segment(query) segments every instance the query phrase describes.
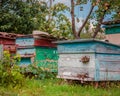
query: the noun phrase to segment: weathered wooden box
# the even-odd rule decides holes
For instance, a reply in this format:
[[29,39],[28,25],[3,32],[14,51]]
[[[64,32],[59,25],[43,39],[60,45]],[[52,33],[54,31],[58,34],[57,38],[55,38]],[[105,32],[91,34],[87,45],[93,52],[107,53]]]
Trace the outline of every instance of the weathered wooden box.
[[114,21],[109,21],[103,22],[103,28],[105,28],[105,32],[106,40],[107,40],[112,43],[120,45],[120,20],[116,20]]
[[48,68],[48,70],[51,70],[53,72],[57,72],[57,63],[58,59],[57,48],[55,47],[47,47],[37,46],[35,47],[36,51],[35,63],[39,66],[40,66],[44,68]]
[[20,64],[22,65],[26,65],[30,64],[34,62],[35,54],[34,42],[34,38],[30,35],[26,35],[28,36],[20,36],[16,38],[17,51],[17,55],[18,53],[21,57],[21,61]]
[[14,53],[15,55],[16,51],[16,47],[15,42],[16,35],[11,33],[0,32],[0,44],[3,45],[3,50],[5,51],[9,51],[10,53]]
[[46,38],[46,39],[41,37],[37,38],[37,39],[32,36],[34,35],[25,35],[27,36],[22,36],[17,38],[16,41],[16,45],[18,46],[17,49],[17,53],[20,54],[21,58],[21,63],[19,64],[23,65],[27,65],[35,63],[36,64],[39,66],[50,69],[51,70],[57,70],[57,62],[58,56],[56,50],[57,50],[56,45],[57,44],[52,43],[52,41]]
[[106,81],[110,80],[111,81],[116,80],[120,80],[120,46],[105,42],[97,40],[75,40],[71,41],[59,41],[55,43],[58,43],[58,47],[57,45],[59,57],[58,62],[58,78],[70,79],[75,80],[93,81]]

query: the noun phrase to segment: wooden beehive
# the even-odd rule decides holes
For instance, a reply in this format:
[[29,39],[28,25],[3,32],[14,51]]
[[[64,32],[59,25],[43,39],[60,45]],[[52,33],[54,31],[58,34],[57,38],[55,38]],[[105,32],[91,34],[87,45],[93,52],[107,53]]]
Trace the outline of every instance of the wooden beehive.
[[103,22],[103,25],[105,26],[103,26],[105,29],[106,40],[107,40],[112,43],[120,45],[120,20],[115,20],[117,21],[109,21]]
[[28,65],[34,62],[35,52],[34,43],[34,39],[32,35],[26,35],[22,36],[18,36],[16,39],[17,50],[17,54],[20,54],[21,58],[21,60],[20,64],[23,65]]
[[118,45],[97,40],[75,40],[71,41],[61,41],[55,42],[59,45],[57,45],[59,57],[58,62],[58,78],[70,79],[75,80],[92,81],[109,81],[120,80],[120,46]]
[[21,36],[17,37],[16,42],[17,47],[18,45],[17,49],[17,53],[20,54],[21,58],[21,65],[23,65],[35,63],[39,66],[52,69],[54,70],[56,68],[57,70],[57,58],[58,58],[56,50],[57,50],[56,48],[56,44],[52,43],[52,39],[51,38],[47,38],[48,36],[46,37],[42,35],[41,37],[41,35],[37,35],[37,37],[33,35],[28,35],[24,36]]
[[15,43],[16,35],[11,33],[0,32],[0,44],[3,45],[3,50],[5,51],[9,51],[10,53],[14,53],[15,55],[16,51],[16,47]]
[[36,54],[35,61],[37,64],[37,65],[52,71],[52,72],[56,72],[57,70],[57,62],[58,58],[56,44],[52,43],[52,42],[56,40],[56,38],[52,36],[47,33],[39,31],[35,31],[34,30],[33,35],[35,39],[35,43],[34,46],[35,44]]

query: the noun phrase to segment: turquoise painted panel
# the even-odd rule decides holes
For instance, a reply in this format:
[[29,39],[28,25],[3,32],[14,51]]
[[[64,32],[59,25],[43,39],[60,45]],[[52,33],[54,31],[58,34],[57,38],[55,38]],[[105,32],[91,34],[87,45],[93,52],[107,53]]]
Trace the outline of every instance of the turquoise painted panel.
[[31,64],[31,58],[21,58],[20,65],[27,65]]
[[93,42],[88,42],[86,43],[77,43],[63,44],[59,44],[58,47],[58,53],[72,53],[85,52],[95,52],[95,43]]
[[117,46],[116,44],[116,46],[109,43],[96,42],[95,45],[95,52],[100,53],[107,53],[116,54],[120,54],[120,46]]
[[116,34],[120,33],[120,26],[119,27],[115,27],[107,28],[106,27],[105,34]]
[[35,52],[35,48],[28,48],[24,49],[19,49],[17,50],[17,54],[22,54],[20,55],[29,54],[34,54]]
[[65,44],[67,43],[63,44],[58,44],[58,53],[76,53],[83,52],[81,53],[86,52],[95,52],[110,53],[120,53],[120,46],[116,46],[108,43],[102,42],[96,42],[92,41],[94,42],[80,43],[75,43]]
[[105,28],[109,28],[116,27],[120,27],[120,24],[113,24],[109,25],[104,25],[101,27]]
[[95,63],[95,75],[94,73],[95,77],[94,75],[95,81],[100,81],[100,65],[98,60],[96,58]]
[[20,46],[33,46],[34,44],[34,38],[30,38],[26,37],[27,38],[17,38],[16,40],[16,44]]
[[98,64],[97,62],[95,63],[100,65],[99,66],[99,74],[100,74],[98,78],[100,79],[97,79],[98,81],[103,80],[120,80],[120,54],[96,54],[96,58],[98,61]]

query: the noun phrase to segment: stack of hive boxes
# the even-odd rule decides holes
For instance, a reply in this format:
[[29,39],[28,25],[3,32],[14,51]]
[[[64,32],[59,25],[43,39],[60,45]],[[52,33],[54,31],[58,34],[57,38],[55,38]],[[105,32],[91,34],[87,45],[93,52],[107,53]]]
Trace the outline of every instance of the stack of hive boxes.
[[31,35],[19,36],[16,38],[17,52],[18,55],[19,53],[21,57],[21,61],[20,64],[23,65],[27,65],[35,63],[39,66],[49,68],[53,70],[56,70],[57,68],[57,62],[58,56],[56,51],[57,49],[56,50],[56,45],[51,42],[55,40],[56,39],[52,37],[43,33],[41,34],[35,34]]
[[0,45],[4,46],[3,47],[4,52],[5,51],[9,51],[11,54],[15,54],[16,52],[16,47],[15,43],[16,35],[12,33],[10,33],[0,32]]
[[104,29],[105,27],[105,32],[106,40],[107,40],[112,43],[120,45],[120,20],[116,20],[114,21],[109,21],[103,22],[104,27],[103,25]]
[[20,64],[23,65],[21,64],[27,65],[33,63],[33,60],[35,56],[34,40],[33,36],[31,35],[26,35],[22,36],[18,36],[16,39],[17,50],[17,54],[20,54],[21,58],[21,60]]

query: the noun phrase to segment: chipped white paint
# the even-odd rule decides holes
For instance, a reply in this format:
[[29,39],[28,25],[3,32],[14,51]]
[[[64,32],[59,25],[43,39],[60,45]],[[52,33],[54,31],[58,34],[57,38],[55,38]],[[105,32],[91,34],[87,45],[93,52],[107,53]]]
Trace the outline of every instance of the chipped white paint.
[[[59,55],[58,66],[59,64],[58,69],[58,77],[60,77],[68,79],[67,75],[71,79],[75,78],[82,79],[77,77],[78,75],[82,75],[87,73],[88,74],[90,78],[94,78],[95,68],[95,55],[93,54],[61,54]],[[90,57],[90,61],[86,64],[85,64],[81,62],[81,58],[84,56],[88,56]]]

